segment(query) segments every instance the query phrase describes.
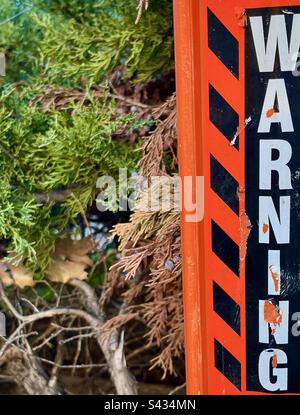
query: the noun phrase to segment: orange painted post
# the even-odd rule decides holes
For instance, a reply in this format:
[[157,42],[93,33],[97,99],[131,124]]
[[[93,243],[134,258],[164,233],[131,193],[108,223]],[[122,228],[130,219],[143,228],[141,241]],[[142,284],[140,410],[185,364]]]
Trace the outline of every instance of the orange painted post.
[[[182,225],[187,389],[189,394],[231,394],[300,393],[300,191],[300,108],[299,104],[300,88],[300,0],[174,0],[174,17],[180,174],[183,182]],[[201,177],[204,177],[204,218],[200,207]],[[192,204],[187,202],[191,192],[198,208],[194,213]]]

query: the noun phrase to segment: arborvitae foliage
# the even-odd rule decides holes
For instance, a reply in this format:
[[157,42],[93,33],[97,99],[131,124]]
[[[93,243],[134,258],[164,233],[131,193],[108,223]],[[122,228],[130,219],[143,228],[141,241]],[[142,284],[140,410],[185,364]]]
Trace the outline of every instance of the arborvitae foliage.
[[[135,166],[134,154],[129,156],[130,149],[125,142],[112,140],[111,134],[126,123],[132,123],[132,117],[123,117],[113,120],[113,107],[104,97],[101,102],[92,99],[89,105],[71,105],[66,110],[58,112],[52,111],[44,113],[38,105],[30,106],[28,98],[13,88],[1,96],[0,124],[2,128],[0,168],[2,181],[0,196],[1,203],[0,220],[0,229],[1,237],[10,240],[9,249],[23,258],[34,262],[40,267],[45,265],[53,242],[63,232],[69,221],[75,218],[81,210],[85,211],[95,198],[96,182],[98,177],[105,175],[117,177],[119,166],[133,170]],[[69,190],[68,197],[58,205],[49,195],[49,202],[45,204],[38,202],[54,191],[61,192]]]
[[[88,83],[100,83],[108,71],[121,64],[126,68],[126,77],[134,77],[136,81],[148,79],[154,74],[171,68],[173,56],[172,16],[172,0],[155,0],[151,3],[151,7],[136,26],[136,0],[91,0],[87,1],[73,0],[34,0],[32,9],[9,23],[5,24],[5,31],[0,32],[0,47],[9,55],[8,79],[15,81],[21,79],[41,84],[46,82],[58,85],[74,86],[84,78]],[[10,4],[8,0],[3,2]]]
[[[121,140],[112,139],[112,135],[122,127],[134,128],[139,122],[132,116],[115,116],[114,103],[105,93],[105,77],[108,71],[120,65],[124,67],[125,76],[134,82],[147,79],[164,69],[172,66],[172,13],[170,0],[153,1],[151,9],[136,26],[136,0],[101,0],[97,1],[65,0],[38,0],[17,2],[2,0],[0,18],[0,50],[5,53],[7,60],[6,77],[1,79],[0,118],[1,137],[0,158],[1,185],[0,194],[0,237],[8,243],[8,250],[28,265],[37,269],[45,269],[55,240],[64,232],[68,223],[94,202],[97,178],[103,175],[116,176],[120,166],[133,171],[139,154]],[[80,103],[71,102],[59,111],[52,109],[45,111],[35,98],[42,95],[46,84],[50,88],[70,89],[80,88],[86,91],[87,100]],[[64,200],[59,203],[50,199],[41,203],[41,195],[65,190],[69,192]],[[104,85],[103,96],[95,98],[90,90],[93,84]]]

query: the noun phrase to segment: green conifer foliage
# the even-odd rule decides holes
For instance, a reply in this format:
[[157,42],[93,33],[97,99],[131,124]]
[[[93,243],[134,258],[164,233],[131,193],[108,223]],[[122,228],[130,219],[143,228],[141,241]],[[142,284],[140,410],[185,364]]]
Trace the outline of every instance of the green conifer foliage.
[[[0,171],[2,184],[0,195],[0,238],[10,239],[10,249],[24,259],[42,264],[46,261],[53,242],[66,226],[82,209],[86,209],[94,201],[97,178],[103,175],[117,177],[119,167],[125,167],[133,171],[136,161],[135,156],[125,142],[112,140],[111,136],[119,127],[132,122],[131,117],[123,117],[113,120],[113,106],[104,99],[100,102],[92,99],[90,106],[74,105],[64,111],[43,112],[39,106],[25,105],[26,97],[12,89],[1,97],[0,126],[2,132],[1,143]],[[54,202],[39,204],[39,194],[48,194],[53,191],[63,191],[70,188],[72,193],[59,206]]]
[[[0,49],[6,52],[9,58],[8,65],[8,81],[29,80],[37,84],[45,83],[58,85],[75,86],[84,78],[88,83],[100,83],[107,72],[120,64],[125,67],[127,78],[135,77],[136,81],[149,79],[153,74],[170,69],[173,59],[172,6],[172,0],[152,0],[150,9],[143,16],[138,25],[135,24],[136,12],[136,0],[91,0],[87,1],[75,0],[32,0],[32,9],[2,26],[5,30],[0,30]],[[3,12],[7,9],[13,14],[11,0],[3,0],[2,12],[1,17],[5,19],[10,14]]]
[[[90,85],[103,83],[107,72],[120,65],[125,68],[125,75],[134,81],[148,79],[156,73],[173,65],[171,0],[152,0],[150,11],[143,16],[139,25],[135,25],[136,0],[87,0],[39,0],[16,2],[8,0],[2,0],[0,15],[0,51],[5,53],[7,60],[6,77],[1,79],[0,116],[0,172],[1,176],[0,199],[0,237],[8,242],[8,250],[27,265],[37,270],[43,270],[47,266],[50,253],[56,239],[62,235],[68,223],[95,200],[96,181],[101,175],[117,176],[119,168],[135,169],[138,153],[121,140],[112,139],[112,134],[122,128],[136,125],[137,121],[131,116],[116,117],[114,110],[114,102],[106,97],[94,99],[91,93]],[[35,98],[41,94],[45,85],[55,88],[84,88],[89,99],[88,105],[71,103],[61,111],[52,110],[44,111],[39,103],[33,104]],[[50,200],[45,203],[40,202],[39,195],[69,189],[72,193],[59,203]],[[20,9],[25,11],[18,16]]]
[[[84,12],[79,14],[80,18],[70,18],[68,22],[60,21],[54,26],[45,16],[39,24],[44,25],[45,33],[41,48],[41,56],[46,72],[55,79],[59,79],[60,77],[78,79],[82,76],[93,82],[99,82],[107,71],[116,66],[122,64],[126,69],[126,76],[131,77],[136,76],[136,80],[142,80],[149,79],[153,74],[170,68],[173,55],[172,13],[172,2],[168,0],[153,1],[149,11],[143,17],[139,25],[135,25],[136,11],[136,0],[120,0],[112,2],[111,0],[104,0],[96,2],[94,11],[90,11],[89,20],[84,19]],[[75,1],[69,0],[66,4],[71,4]],[[87,14],[87,6],[84,10]],[[64,42],[67,36],[68,41]]]

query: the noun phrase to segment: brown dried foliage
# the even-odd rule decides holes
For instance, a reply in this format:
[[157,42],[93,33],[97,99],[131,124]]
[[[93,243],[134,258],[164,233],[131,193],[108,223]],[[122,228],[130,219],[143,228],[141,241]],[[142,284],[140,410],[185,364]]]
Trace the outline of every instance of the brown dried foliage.
[[[149,212],[139,208],[147,194],[139,194],[139,199],[129,223],[119,224],[114,228],[113,235],[119,237],[122,256],[119,262],[111,268],[110,279],[111,289],[123,287],[123,297],[129,313],[138,312],[140,317],[145,321],[147,326],[146,337],[148,342],[146,347],[158,347],[161,351],[152,361],[152,368],[158,366],[162,368],[165,377],[168,373],[175,374],[174,359],[183,356],[183,316],[180,239],[180,226],[179,213],[171,209],[167,211]],[[143,147],[143,156],[140,162],[140,173],[149,179],[153,176],[167,175],[167,168],[164,161],[166,150],[173,156],[171,167],[171,172],[177,164],[176,154],[176,99],[174,94],[168,101],[155,110],[153,114],[157,124],[156,130],[147,138]],[[120,278],[115,278],[118,273]]]
[[157,127],[154,132],[145,142],[143,149],[143,156],[139,164],[140,172],[143,177],[150,178],[154,176],[159,176],[166,173],[166,166],[164,160],[165,153],[169,151],[172,157],[171,170],[175,169],[177,165],[176,148],[177,141],[176,120],[176,97],[174,93],[167,101],[153,112],[153,116],[157,124]]

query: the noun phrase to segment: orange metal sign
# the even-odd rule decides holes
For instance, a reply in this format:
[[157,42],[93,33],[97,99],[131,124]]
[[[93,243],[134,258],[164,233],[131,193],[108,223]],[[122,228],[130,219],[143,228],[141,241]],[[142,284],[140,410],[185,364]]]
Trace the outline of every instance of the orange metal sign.
[[300,381],[299,341],[297,303],[300,311],[298,240],[300,236],[297,209],[298,192],[297,173],[300,162],[299,144],[295,136],[300,128],[300,112],[295,103],[300,92],[300,78],[297,73],[300,42],[300,19],[300,0],[174,0],[175,44],[176,58],[180,173],[182,177],[204,177],[204,220],[195,222],[186,221],[188,212],[183,210],[182,219],[187,380],[189,394],[227,394],[298,393]]

